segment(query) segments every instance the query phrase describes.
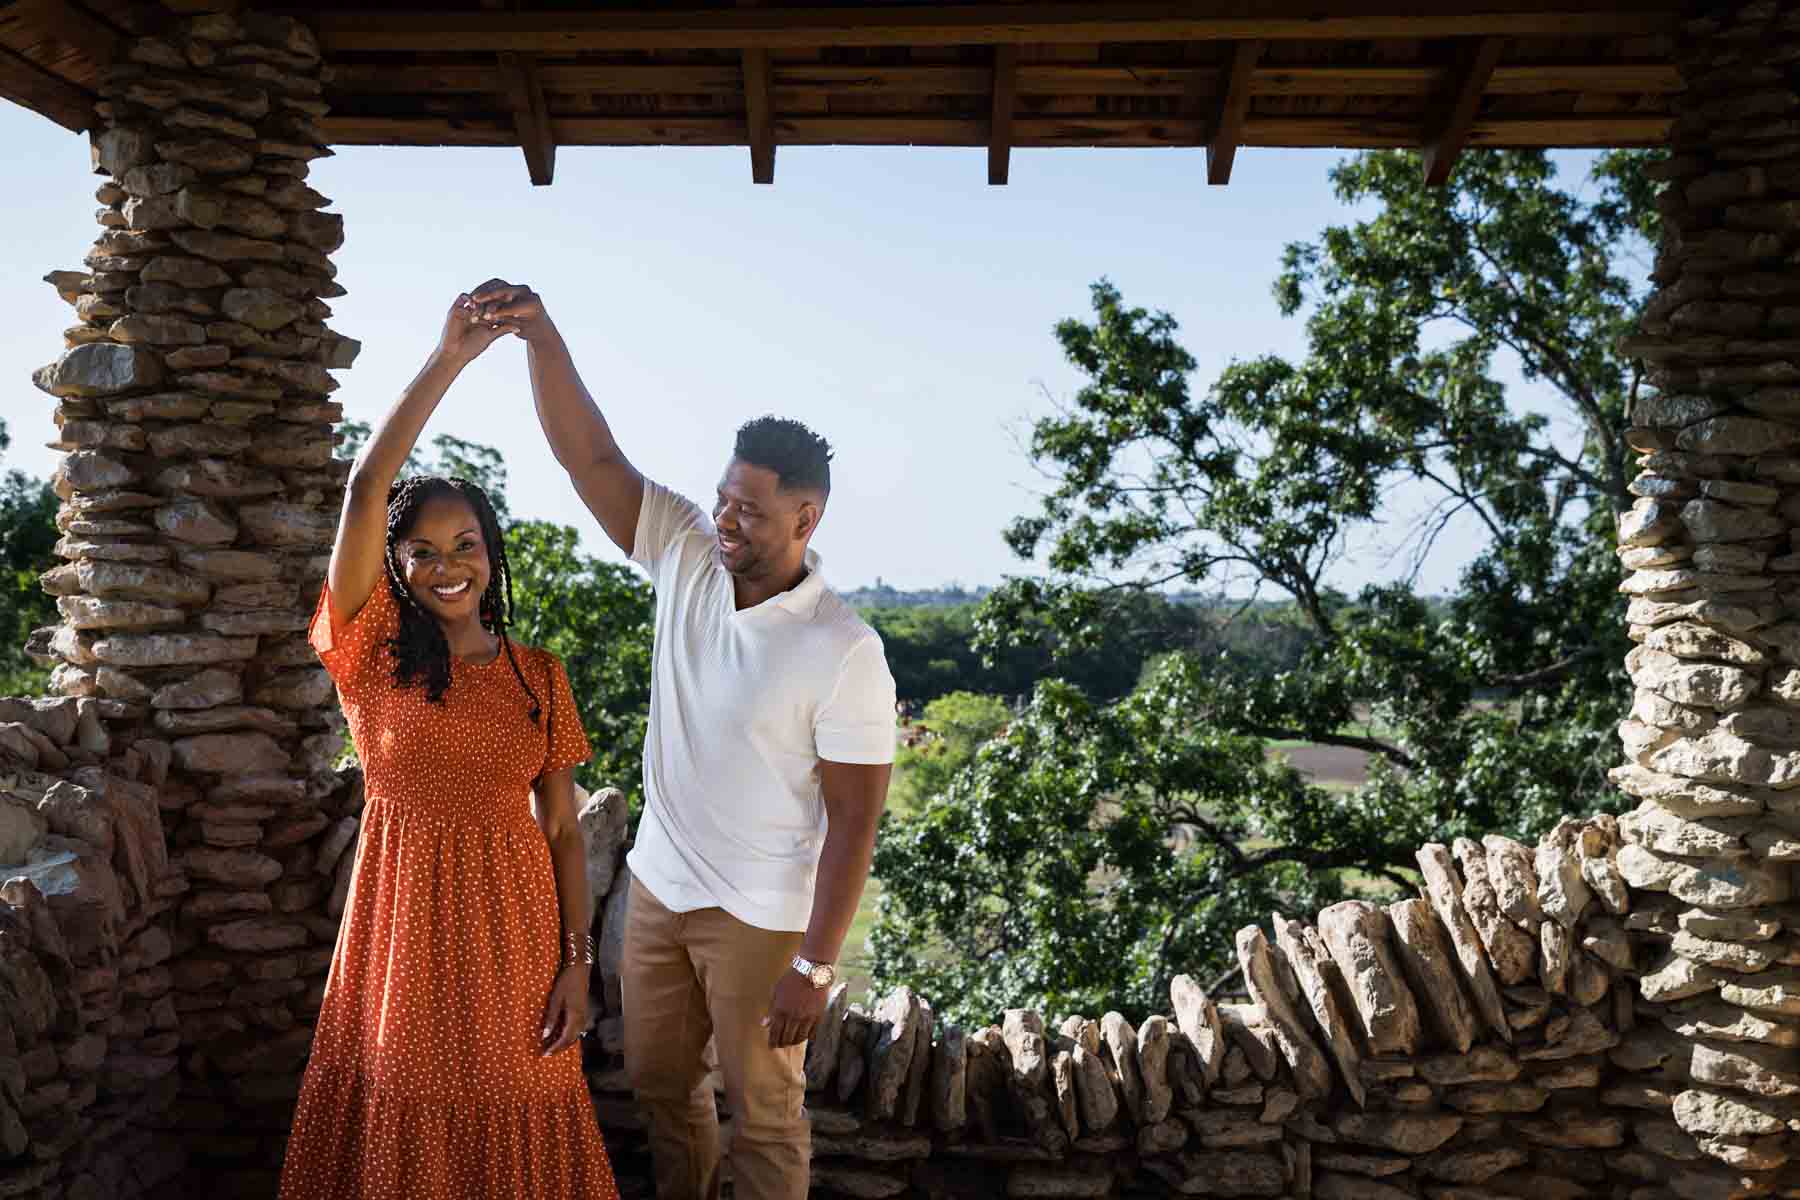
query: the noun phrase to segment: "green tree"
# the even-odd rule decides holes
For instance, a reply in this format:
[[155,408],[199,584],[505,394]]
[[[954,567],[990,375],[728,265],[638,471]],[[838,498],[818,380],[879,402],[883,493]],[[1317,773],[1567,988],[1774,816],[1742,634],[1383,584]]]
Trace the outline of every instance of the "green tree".
[[[0,695],[38,695],[47,689],[49,672],[25,654],[24,647],[33,630],[59,621],[54,599],[38,584],[41,573],[59,564],[54,550],[59,535],[56,520],[59,500],[48,485],[13,468],[0,477],[0,637],[4,638],[4,651],[0,653]],[[0,421],[0,453],[11,447],[4,423]]]
[[1002,698],[959,690],[938,697],[925,704],[919,723],[919,736],[902,745],[897,753],[890,801],[908,810],[947,790],[958,774],[972,762],[981,746],[999,733],[1011,720],[1011,712]]
[[[1167,586],[1289,598],[1310,634],[1295,666],[1265,671],[1227,655],[1177,658],[1113,711],[1049,690],[1033,704],[1044,720],[1019,722],[940,798],[890,824],[879,865],[887,907],[873,938],[876,983],[928,978],[997,1003],[1046,1003],[1113,990],[1150,1004],[1171,971],[1222,972],[1231,963],[1231,931],[1279,906],[1304,910],[1325,897],[1324,869],[1398,880],[1420,842],[1488,832],[1534,833],[1563,813],[1608,808],[1626,643],[1611,542],[1615,516],[1630,502],[1625,416],[1642,372],[1614,349],[1642,302],[1642,284],[1624,272],[1656,225],[1639,155],[1604,159],[1594,200],[1556,186],[1554,165],[1539,152],[1468,155],[1446,189],[1420,187],[1416,155],[1385,151],[1355,156],[1331,174],[1339,198],[1373,213],[1287,249],[1274,293],[1284,316],[1306,315],[1307,356],[1233,362],[1204,392],[1189,388],[1195,365],[1169,315],[1133,307],[1105,280],[1092,287],[1092,319],[1061,322],[1055,336],[1085,382],[1065,409],[1035,424],[1029,453],[1054,482],[1038,511],[1014,521],[1006,536],[1021,558],[1044,556],[1052,575],[1011,580],[984,602],[978,633],[989,650],[1051,637],[1067,653],[1131,616],[1130,597]],[[1289,738],[1366,752],[1368,783],[1334,796],[1267,765],[1268,741]],[[1347,554],[1379,528],[1392,538],[1395,491],[1425,501],[1403,537],[1399,574],[1348,598],[1331,585]],[[1453,517],[1483,535],[1453,595],[1436,604],[1416,592],[1416,574]],[[1001,942],[970,943],[970,914],[1008,905]],[[1509,394],[1501,376],[1509,366],[1531,384],[1532,406]],[[1022,862],[1049,881],[1035,903]],[[957,966],[930,962],[948,944]],[[941,825],[961,842],[933,841]]]

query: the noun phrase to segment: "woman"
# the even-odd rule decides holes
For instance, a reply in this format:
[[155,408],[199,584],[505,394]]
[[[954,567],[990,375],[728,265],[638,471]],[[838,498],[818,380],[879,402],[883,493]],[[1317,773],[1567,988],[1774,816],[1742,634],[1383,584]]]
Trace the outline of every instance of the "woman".
[[465,295],[451,308],[436,352],[378,426],[351,473],[326,585],[311,630],[311,641],[334,679],[366,774],[367,801],[352,882],[283,1170],[281,1200],[566,1200],[618,1196],[579,1064],[593,951],[583,842],[575,819],[572,768],[590,755],[564,668],[554,656],[509,640],[510,575],[495,511],[481,489],[460,480],[426,478],[393,483],[431,413],[461,370],[513,326],[480,321]]

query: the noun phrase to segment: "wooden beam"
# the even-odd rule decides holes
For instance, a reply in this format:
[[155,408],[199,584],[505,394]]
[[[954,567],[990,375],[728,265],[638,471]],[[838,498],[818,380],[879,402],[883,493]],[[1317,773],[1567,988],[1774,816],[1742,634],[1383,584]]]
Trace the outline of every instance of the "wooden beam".
[[[987,144],[988,117],[831,116],[779,118],[775,132],[784,144],[889,146],[914,145],[977,147]],[[1468,144],[1487,148],[1649,146],[1664,144],[1673,120],[1667,116],[1477,120],[1472,127]],[[1206,125],[1201,119],[1147,119],[1133,116],[1076,118],[1014,116],[1012,145],[1035,147],[1101,146],[1178,148],[1195,146]],[[743,120],[730,116],[551,118],[558,144],[598,146],[655,145],[729,146],[745,144]],[[1249,117],[1244,123],[1240,145],[1269,147],[1417,148],[1423,140],[1418,124],[1410,120],[1342,115],[1318,117]],[[320,122],[331,144],[471,145],[511,146],[517,137],[509,118],[373,117],[330,115]]]
[[110,65],[116,56],[121,36],[120,32],[71,0],[19,0],[10,7],[7,15],[46,36],[65,44],[99,67]]
[[991,91],[991,112],[988,137],[988,184],[1001,187],[1008,182],[1011,150],[1013,142],[1014,113],[1018,68],[1018,48],[1011,45],[995,46]]
[[776,154],[769,51],[760,49],[747,49],[742,52],[742,69],[748,142],[751,152],[753,184],[773,184]]
[[548,186],[553,182],[556,151],[556,144],[540,77],[540,68],[533,56],[504,51],[500,56],[500,73],[512,111],[516,134],[525,158],[531,183],[535,186]]
[[35,111],[71,131],[82,132],[94,126],[94,97],[25,59],[0,47],[0,95]]
[[1257,62],[1267,45],[1258,39],[1238,43],[1233,49],[1220,98],[1210,129],[1206,150],[1208,184],[1222,186],[1228,184],[1241,134],[1251,101],[1251,82]]
[[1154,3],[1062,4],[888,5],[852,8],[664,9],[503,13],[444,10],[298,10],[317,32],[328,56],[364,51],[515,51],[567,55],[584,51],[813,48],[828,46],[921,46],[1275,39],[1352,40],[1492,36],[1601,37],[1669,34],[1678,27],[1674,0],[1643,0],[1632,8],[1602,8],[1575,0],[1490,0],[1486,3],[1413,4],[1397,14],[1318,15],[1317,0],[1237,0],[1211,5],[1220,15],[1197,15],[1191,3],[1163,0]]
[[1441,186],[1447,181],[1456,158],[1466,142],[1479,110],[1482,96],[1497,65],[1504,43],[1499,37],[1487,37],[1479,40],[1466,50],[1453,93],[1449,96],[1439,125],[1424,151],[1424,176],[1427,186]]
[[[793,64],[772,64],[772,89],[847,95],[939,95],[984,96],[991,92],[992,72],[980,66]],[[1018,68],[1018,95],[1212,96],[1220,91],[1225,71],[1215,66],[1021,64]],[[738,93],[743,87],[742,70],[734,66],[578,64],[539,61],[538,74],[545,91],[614,95]],[[1370,96],[1429,97],[1442,92],[1452,71],[1442,66],[1393,66],[1295,67],[1262,65],[1251,74],[1251,96]],[[1664,63],[1557,63],[1500,65],[1490,78],[1489,95],[1564,93],[1674,94],[1683,90],[1679,71]],[[350,63],[333,63],[335,77],[327,92],[334,97],[504,92],[497,67],[485,64]]]

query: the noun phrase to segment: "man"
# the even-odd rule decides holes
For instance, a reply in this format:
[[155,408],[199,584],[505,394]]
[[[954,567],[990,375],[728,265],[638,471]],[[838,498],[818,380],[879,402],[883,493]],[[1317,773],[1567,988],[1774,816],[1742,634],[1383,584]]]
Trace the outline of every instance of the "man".
[[714,1038],[734,1118],[731,1160],[739,1200],[803,1200],[809,1187],[810,1133],[804,1110],[804,1045],[823,1013],[838,954],[864,889],[893,759],[895,688],[879,638],[822,580],[818,555],[808,548],[830,497],[830,446],[800,423],[763,417],[740,428],[711,512],[641,476],[620,450],[537,295],[495,279],[472,294],[481,320],[514,326],[526,342],[536,411],[556,457],[608,536],[650,574],[657,596],[651,703],[644,758],[645,808],[634,849],[622,972],[626,1066],[648,1117],[660,1200],[711,1200],[719,1189],[717,1117],[701,1055]]

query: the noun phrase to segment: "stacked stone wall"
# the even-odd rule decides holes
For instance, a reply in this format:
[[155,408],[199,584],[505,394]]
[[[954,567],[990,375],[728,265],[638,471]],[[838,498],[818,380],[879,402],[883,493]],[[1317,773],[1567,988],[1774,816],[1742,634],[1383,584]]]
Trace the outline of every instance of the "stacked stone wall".
[[[324,148],[321,53],[308,28],[287,18],[215,12],[128,40],[103,80],[93,147],[101,232],[83,267],[47,276],[74,314],[63,354],[33,379],[54,401],[60,565],[43,577],[62,618],[31,641],[63,701],[27,706],[0,728],[0,757],[47,774],[9,787],[9,804],[46,815],[48,830],[34,845],[0,846],[0,876],[36,877],[42,902],[21,887],[20,910],[80,918],[64,935],[68,964],[42,919],[9,928],[9,954],[37,958],[57,1002],[54,1018],[11,1012],[14,1039],[29,1042],[21,1090],[5,1096],[27,1133],[0,1143],[24,1162],[0,1169],[0,1195],[130,1197],[160,1186],[166,1194],[270,1195],[347,885],[361,789],[332,769],[344,743],[330,683],[303,636],[329,553],[347,465],[334,459],[334,369],[350,365],[358,346],[327,328],[343,222],[306,180]],[[154,1153],[127,1155],[132,1171],[89,1170],[94,1157],[120,1159],[108,1097],[135,1087],[134,1129],[154,1131]],[[106,836],[115,812],[142,815],[146,795],[155,838]]]
[[[1632,890],[1620,867],[1644,852],[1639,821],[1567,820],[1534,848],[1500,836],[1420,849],[1421,896],[1385,905],[1353,900],[1325,909],[1312,925],[1274,914],[1269,927],[1247,926],[1236,938],[1248,999],[1216,1003],[1188,976],[1173,980],[1167,1009],[1135,1025],[1117,1013],[1060,1016],[1015,1009],[981,1030],[935,1020],[929,1001],[901,987],[866,1009],[839,987],[806,1059],[816,1195],[856,1197],[1320,1196],[1326,1200],[1474,1200],[1491,1195],[1553,1200],[1603,1196],[1690,1200],[1774,1194],[1800,1185],[1800,1177],[1783,1170],[1800,1113],[1800,1076],[1768,1048],[1796,1045],[1800,1032],[1782,994],[1755,990],[1733,1008],[1671,1001],[1659,975],[1685,919],[1716,944],[1754,948],[1778,917],[1670,904],[1662,893]],[[585,1053],[602,1125],[631,1186],[641,1187],[646,1143],[618,1054],[617,1007],[607,1007]],[[603,840],[590,847],[615,880],[601,930],[615,934],[627,875]],[[617,940],[603,957],[599,984],[616,998]]]

